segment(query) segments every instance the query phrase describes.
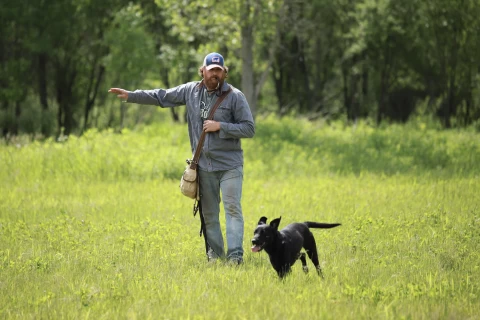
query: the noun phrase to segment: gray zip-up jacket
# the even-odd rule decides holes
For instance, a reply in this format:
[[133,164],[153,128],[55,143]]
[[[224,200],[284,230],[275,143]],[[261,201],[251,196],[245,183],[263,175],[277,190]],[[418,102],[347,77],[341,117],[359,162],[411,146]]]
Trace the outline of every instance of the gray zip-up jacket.
[[[255,133],[254,121],[247,100],[241,91],[232,86],[232,90],[219,106],[214,115],[214,120],[220,122],[220,130],[216,132],[209,132],[206,136],[198,165],[201,170],[210,171],[230,170],[243,165],[243,152],[240,139],[253,137]],[[197,81],[184,84],[168,89],[141,90],[129,91],[127,102],[148,105],[156,105],[162,107],[172,107],[186,105],[187,109],[187,119],[192,155],[195,151],[203,128],[200,106],[203,86]],[[224,81],[222,92],[226,91],[231,87]]]

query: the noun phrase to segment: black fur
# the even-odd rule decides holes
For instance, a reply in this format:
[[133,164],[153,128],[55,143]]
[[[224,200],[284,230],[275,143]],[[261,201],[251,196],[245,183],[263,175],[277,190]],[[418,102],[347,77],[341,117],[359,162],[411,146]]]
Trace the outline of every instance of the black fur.
[[305,253],[300,252],[303,246],[308,256],[316,268],[318,275],[323,277],[319,262],[315,239],[309,228],[333,228],[342,224],[336,223],[333,224],[312,222],[294,223],[288,225],[280,231],[277,230],[280,223],[281,217],[273,220],[267,226],[267,217],[261,217],[254,232],[252,251],[258,252],[264,249],[269,256],[272,265],[280,278],[284,277],[291,271],[291,266],[295,263],[297,259],[301,260],[304,272],[309,272],[306,263]]

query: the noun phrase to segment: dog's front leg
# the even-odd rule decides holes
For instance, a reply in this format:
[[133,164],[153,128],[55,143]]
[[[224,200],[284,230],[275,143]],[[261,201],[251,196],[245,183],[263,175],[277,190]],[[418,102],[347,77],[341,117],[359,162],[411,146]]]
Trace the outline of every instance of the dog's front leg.
[[286,277],[290,272],[291,270],[290,266],[286,265],[284,266],[283,266],[278,270],[277,271],[278,276],[282,279]]
[[302,268],[305,273],[308,273],[309,270],[308,269],[306,261],[306,254],[303,252],[299,254],[299,259],[301,260],[302,264]]

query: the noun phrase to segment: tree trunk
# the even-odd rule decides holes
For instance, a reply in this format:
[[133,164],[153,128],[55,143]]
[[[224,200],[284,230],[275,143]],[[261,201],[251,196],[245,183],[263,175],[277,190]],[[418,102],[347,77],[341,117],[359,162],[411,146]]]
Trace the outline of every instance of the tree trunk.
[[391,39],[389,35],[384,44],[384,51],[383,60],[380,78],[380,88],[378,104],[378,110],[376,122],[378,126],[385,116],[387,112],[386,107],[387,109],[387,100],[388,92],[390,88],[390,70],[392,66],[391,61],[392,60],[390,46]]
[[16,101],[15,104],[14,115],[13,122],[10,129],[10,133],[15,136],[18,135],[19,131],[19,118],[21,114],[21,105],[19,101]]
[[385,65],[381,72],[380,87],[380,89],[378,101],[378,109],[377,113],[376,124],[379,125],[383,119],[385,114],[385,110],[386,106],[385,107],[387,91],[386,74]]
[[[0,124],[4,126],[1,128],[2,132],[2,135],[5,139],[8,135],[9,131],[8,125],[5,120],[4,122]],[[1,105],[1,110],[3,110],[8,111],[9,107],[9,103],[8,100],[4,100]]]
[[[92,69],[91,77],[90,78],[87,93],[86,92],[87,99],[85,107],[84,123],[83,127],[83,131],[87,130],[88,121],[90,112],[94,106],[95,102],[98,92],[99,86],[102,80],[105,71],[105,67],[101,65],[98,69],[99,69],[96,77],[94,76],[94,72],[96,68],[95,65]],[[93,93],[92,91],[93,86]]]
[[252,6],[252,0],[245,0],[242,8],[241,21],[243,21],[241,28],[241,37],[242,45],[241,49],[242,69],[241,89],[245,96],[250,107],[252,114],[255,115],[256,111],[255,86],[254,80],[253,57],[254,40],[252,18],[250,17],[250,13]]
[[456,80],[457,76],[458,56],[458,50],[457,31],[454,26],[454,34],[452,50],[450,58],[449,65],[451,70],[451,74],[449,76],[449,81],[447,97],[447,103],[445,104],[444,121],[446,128],[451,128],[451,117],[456,115]]
[[[168,69],[162,67],[160,70],[160,76],[166,88],[170,88],[169,75]],[[177,108],[168,108],[170,109],[170,113],[174,122],[178,122],[180,121],[180,117],[176,109]],[[187,118],[185,115],[185,119]]]
[[57,102],[59,106],[59,113],[57,118],[59,126],[59,131],[58,135],[60,135],[63,127],[63,134],[67,136],[71,133],[74,127],[73,108],[74,101],[73,94],[73,87],[75,82],[76,76],[76,70],[69,70],[68,63],[66,63],[65,66],[61,66],[57,68],[56,84],[57,98]]
[[48,110],[48,101],[47,99],[48,95],[47,88],[47,69],[46,64],[47,66],[47,56],[45,53],[41,53],[38,57],[38,80],[40,101],[42,108],[42,110]]
[[345,110],[347,114],[347,119],[349,119],[350,111],[351,107],[350,104],[349,94],[348,81],[348,69],[345,65],[345,61],[341,68],[342,72],[343,86],[343,94],[344,104]]
[[365,64],[363,67],[362,78],[362,101],[363,105],[364,105],[369,102],[368,95],[369,89],[369,75],[368,66],[367,68]]
[[309,80],[309,72],[306,65],[305,58],[305,52],[302,44],[299,38],[297,36],[293,39],[295,40],[298,54],[297,57],[297,65],[299,72],[297,74],[300,79],[299,83],[301,86],[299,98],[299,110],[303,113],[310,112],[314,112],[311,108],[312,104],[311,99],[311,94],[309,86],[310,81]]
[[455,97],[455,74],[454,74],[450,76],[449,86],[447,98],[447,102],[445,104],[444,119],[444,123],[446,129],[451,128],[451,118],[455,113],[456,104]]
[[49,128],[46,120],[47,114],[48,108],[49,110],[48,101],[47,76],[47,56],[44,52],[38,55],[38,79],[39,93],[40,103],[42,107],[41,112],[41,128],[40,128],[42,136],[47,136],[50,132],[50,128]]
[[62,103],[62,107],[64,114],[64,132],[63,132],[65,136],[69,136],[71,133],[73,129],[74,123],[73,114],[73,110],[72,106],[68,101],[64,101],[63,105]]
[[121,104],[120,115],[120,131],[122,131],[124,127],[124,123],[126,112],[126,107],[125,103],[122,102]]
[[463,126],[467,126],[471,124],[473,119],[472,118],[473,101],[473,93],[474,87],[472,84],[472,72],[470,68],[467,75],[467,80],[465,84],[465,91],[464,95],[465,105],[465,113],[463,121]]

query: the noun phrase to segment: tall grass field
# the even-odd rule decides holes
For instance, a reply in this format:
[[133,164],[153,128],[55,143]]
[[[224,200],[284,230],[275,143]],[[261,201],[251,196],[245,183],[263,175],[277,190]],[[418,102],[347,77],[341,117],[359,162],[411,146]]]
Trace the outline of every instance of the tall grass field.
[[[255,138],[243,140],[245,159],[243,201],[245,228],[243,265],[235,266],[221,261],[207,263],[203,239],[199,236],[200,220],[192,214],[193,201],[181,195],[178,185],[187,158],[191,156],[186,126],[165,121],[121,133],[90,130],[80,138],[72,136],[64,142],[20,140],[0,143],[0,319],[480,319],[480,134],[470,130],[438,131],[420,123],[374,128],[363,123],[356,126],[328,125],[296,119],[258,118]],[[327,230],[313,229],[325,278],[318,277],[309,259],[310,273],[304,274],[299,261],[284,281],[279,280],[265,252],[253,253],[250,249],[254,229],[261,215],[271,219],[282,216],[281,227],[293,222],[311,221],[341,223],[340,227]],[[220,220],[225,221],[223,209]]]

